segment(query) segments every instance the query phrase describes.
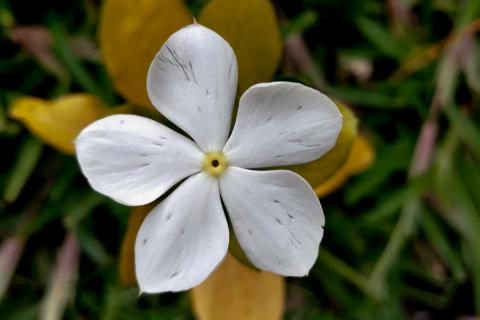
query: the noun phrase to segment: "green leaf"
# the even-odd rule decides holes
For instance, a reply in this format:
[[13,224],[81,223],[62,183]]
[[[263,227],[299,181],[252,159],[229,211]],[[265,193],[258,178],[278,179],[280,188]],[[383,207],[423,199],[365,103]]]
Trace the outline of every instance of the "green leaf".
[[366,17],[359,17],[356,19],[356,23],[360,30],[363,35],[371,42],[376,46],[379,51],[388,56],[397,60],[400,60],[407,52],[407,47],[391,34],[388,30],[378,23],[373,20]]
[[111,256],[108,253],[103,245],[92,232],[89,228],[82,226],[78,226],[76,229],[76,234],[78,238],[79,244],[85,254],[95,263],[100,266],[105,265],[113,260]]
[[383,109],[399,109],[404,107],[405,103],[405,96],[401,97],[395,96],[390,95],[385,93],[380,90],[368,90],[350,87],[336,86],[330,86],[326,89],[328,94],[337,97],[342,100],[348,103],[357,105],[361,105],[365,107]]
[[480,256],[480,233],[477,231],[480,230],[480,213],[466,188],[463,178],[459,175],[460,167],[464,165],[464,161],[458,161],[459,141],[455,131],[450,131],[447,134],[444,142],[439,152],[435,175],[435,190],[438,195],[437,200],[443,216],[447,221],[463,238],[469,246],[476,254]]
[[104,197],[92,191],[89,191],[80,196],[76,196],[76,195],[69,199],[69,201],[64,209],[67,213],[64,219],[65,225],[70,229],[75,228],[78,223],[92,213],[93,209],[100,205],[105,199]]
[[413,179],[404,187],[390,193],[379,201],[378,205],[365,216],[364,221],[369,224],[373,225],[387,221],[390,218],[408,201],[413,198],[419,196],[430,187],[431,180],[429,175],[424,175]]
[[458,135],[461,140],[465,144],[478,160],[480,160],[480,133],[477,129],[474,123],[463,113],[457,108],[450,106],[446,108],[445,107],[444,111],[448,118],[455,131]]
[[478,315],[480,312],[480,260],[478,254],[467,244],[462,246],[462,249],[465,260],[472,274],[473,286],[473,298],[475,306],[476,312]]
[[10,203],[14,202],[17,198],[31,175],[41,155],[43,147],[42,143],[34,137],[29,136],[24,139],[21,147],[20,148],[14,165],[5,188],[3,198],[5,202]]
[[91,72],[87,71],[73,52],[66,39],[65,32],[59,24],[53,24],[51,29],[55,44],[55,47],[59,55],[66,67],[84,90],[93,94],[101,98],[105,103],[110,104],[114,103],[113,93],[105,90],[105,86],[101,87],[99,86],[97,81],[91,76]]
[[447,232],[444,230],[442,230],[437,221],[432,216],[430,212],[425,211],[422,217],[422,223],[421,225],[428,239],[437,251],[445,263],[449,266],[456,281],[461,282],[465,278],[466,274],[459,257],[456,253],[456,250],[453,249],[447,236]]
[[367,195],[376,193],[378,189],[380,189],[396,171],[405,171],[409,163],[412,150],[412,143],[406,138],[404,138],[386,146],[377,149],[377,154],[374,163],[371,168],[358,177],[355,182],[350,183],[348,186],[348,192],[344,200],[349,204],[355,204]]
[[350,266],[335,256],[326,249],[322,248],[319,255],[319,260],[323,264],[327,266],[333,271],[353,284],[366,293],[375,297],[375,293],[371,289],[370,285],[368,283],[368,279],[364,275],[360,273]]
[[308,10],[293,18],[286,26],[282,31],[283,37],[285,39],[292,33],[302,33],[310,28],[317,23],[318,19],[318,15],[316,11]]

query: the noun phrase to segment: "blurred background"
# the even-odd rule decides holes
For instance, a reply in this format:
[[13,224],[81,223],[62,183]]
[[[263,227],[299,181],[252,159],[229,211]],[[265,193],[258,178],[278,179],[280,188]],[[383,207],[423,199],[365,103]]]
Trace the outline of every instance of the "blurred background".
[[[0,319],[420,319],[477,319],[480,312],[480,154],[479,103],[480,85],[480,0],[306,0],[298,1],[276,0],[76,0],[68,1],[0,0]],[[322,158],[310,164],[289,168],[305,176],[321,199],[327,222],[318,260],[307,278],[287,279],[248,268],[235,247],[223,265],[205,283],[189,292],[138,296],[133,269],[133,245],[137,228],[151,207],[127,208],[92,191],[76,163],[72,142],[81,129],[97,119],[113,113],[134,113],[166,122],[149,104],[145,88],[146,70],[153,57],[170,34],[193,21],[192,17],[220,34],[232,45],[239,63],[239,95],[253,83],[276,80],[297,81],[318,89],[336,101],[346,120],[336,147]]]

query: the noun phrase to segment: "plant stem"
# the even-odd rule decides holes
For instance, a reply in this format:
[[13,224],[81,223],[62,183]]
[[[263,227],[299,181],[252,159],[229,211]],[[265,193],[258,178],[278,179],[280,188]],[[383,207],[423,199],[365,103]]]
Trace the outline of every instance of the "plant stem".
[[319,260],[323,264],[327,266],[332,270],[349,281],[367,294],[375,298],[375,292],[372,291],[368,283],[368,278],[359,272],[354,269],[344,262],[339,259],[326,249],[322,247],[319,256]]
[[25,241],[24,239],[17,237],[12,237],[4,240],[0,248],[0,301],[7,290],[10,283],[16,267],[24,249]]
[[59,251],[54,269],[52,272],[47,291],[42,304],[40,319],[45,320],[57,320],[61,319],[68,300],[73,296],[75,282],[77,277],[80,254],[80,249],[77,238],[74,233],[70,231],[67,235],[62,246]]

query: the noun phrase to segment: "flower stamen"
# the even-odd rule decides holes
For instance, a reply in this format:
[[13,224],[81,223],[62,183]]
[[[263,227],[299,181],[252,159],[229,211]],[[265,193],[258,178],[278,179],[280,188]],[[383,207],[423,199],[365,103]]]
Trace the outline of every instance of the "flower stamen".
[[228,163],[223,153],[221,152],[209,152],[205,154],[205,157],[202,166],[203,170],[207,172],[213,176],[218,176],[223,173],[226,168],[228,167]]

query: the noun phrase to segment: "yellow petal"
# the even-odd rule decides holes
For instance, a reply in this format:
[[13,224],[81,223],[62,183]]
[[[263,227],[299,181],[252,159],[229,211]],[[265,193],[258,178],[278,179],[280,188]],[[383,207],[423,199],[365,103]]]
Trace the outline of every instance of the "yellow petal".
[[30,97],[23,97],[14,101],[10,110],[10,115],[24,124],[33,134],[37,136],[46,143],[63,152],[69,154],[74,154],[74,146],[73,141],[82,129],[92,122],[108,114],[110,109],[105,105],[97,97],[87,94],[70,94],[51,101]]
[[133,286],[137,284],[135,272],[134,259],[134,251],[136,236],[141,225],[143,221],[149,212],[153,209],[154,205],[152,204],[142,206],[133,208],[131,212],[128,224],[127,231],[123,240],[119,262],[119,273],[120,279],[124,284]]
[[338,189],[343,185],[344,185],[348,178],[368,168],[374,160],[374,149],[368,140],[362,136],[358,136],[355,140],[351,149],[351,151],[347,160],[341,168],[331,177],[320,185],[315,188],[315,192],[319,197],[323,197],[332,192]]
[[202,24],[210,28],[221,35],[232,47],[237,57],[239,69],[239,92],[242,93],[252,85],[261,82],[270,81],[273,75],[276,70],[281,57],[282,49],[282,44],[278,26],[273,8],[269,0],[212,0],[206,6],[201,13],[199,21]]
[[110,73],[116,89],[127,99],[142,106],[151,107],[146,90],[146,79],[148,68],[155,55],[170,35],[182,27],[193,22],[193,18],[181,0],[105,0],[102,8],[100,26],[100,45],[105,64]]
[[313,188],[325,181],[335,173],[345,162],[350,152],[354,140],[357,135],[357,119],[351,110],[340,102],[336,101],[338,107],[343,116],[343,125],[336,144],[332,149],[319,159],[309,163],[301,165],[290,166],[286,168],[293,171],[301,175],[310,183]]
[[234,320],[238,319],[245,320],[276,320],[281,318],[283,312],[285,297],[285,280],[283,277],[262,271],[256,271],[248,268],[238,262],[232,256],[228,255],[223,263],[207,280],[197,287],[191,290],[191,295],[194,311],[197,317],[202,320],[220,320],[227,319]]

